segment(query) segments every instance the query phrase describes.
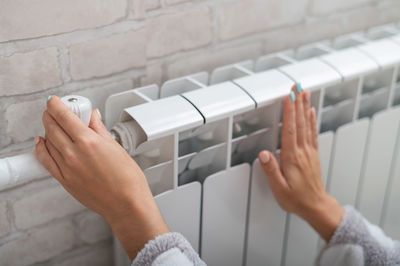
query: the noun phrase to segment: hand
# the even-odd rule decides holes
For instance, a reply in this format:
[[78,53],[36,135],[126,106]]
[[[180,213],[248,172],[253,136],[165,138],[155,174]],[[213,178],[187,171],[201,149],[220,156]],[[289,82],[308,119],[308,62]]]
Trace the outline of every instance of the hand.
[[47,105],[47,109],[43,114],[43,122],[46,134],[46,139],[36,137],[36,155],[38,159],[54,178],[58,180],[68,192],[84,205],[102,215],[111,226],[132,259],[136,256],[137,252],[143,247],[147,241],[169,231],[157,207],[142,171],[129,155],[111,136],[103,124],[98,110],[93,110],[89,127],[85,126],[83,122],[63,104],[57,96],[52,96]]
[[328,242],[335,231],[341,220],[344,213],[344,210],[338,202],[326,192],[323,184],[318,149],[318,133],[315,110],[314,108],[310,108],[310,93],[301,90],[300,84],[293,86],[290,95],[285,98],[284,103],[284,110],[281,141],[280,166],[274,156],[269,151],[262,151],[259,155],[259,159],[268,179],[270,187],[275,197],[282,208],[287,211],[296,214],[305,220]]

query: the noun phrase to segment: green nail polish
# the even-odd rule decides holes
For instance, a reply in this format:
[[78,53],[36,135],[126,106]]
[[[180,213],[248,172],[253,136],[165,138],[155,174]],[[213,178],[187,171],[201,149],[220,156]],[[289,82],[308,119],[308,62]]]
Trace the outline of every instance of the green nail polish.
[[292,103],[293,102],[295,102],[296,98],[296,96],[294,92],[295,91],[291,91],[290,95]]
[[49,100],[50,100],[52,96],[51,95],[49,96],[48,97],[46,101],[46,105],[47,104]]
[[297,83],[296,86],[297,92],[300,93],[303,91],[303,90],[300,83]]

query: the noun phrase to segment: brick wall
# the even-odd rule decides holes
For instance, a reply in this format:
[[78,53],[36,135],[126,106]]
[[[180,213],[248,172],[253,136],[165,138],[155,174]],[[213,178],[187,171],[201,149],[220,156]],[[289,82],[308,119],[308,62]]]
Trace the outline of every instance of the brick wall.
[[[203,70],[208,71],[218,66],[289,48],[382,24],[400,20],[400,2],[395,0],[280,0],[119,0],[0,0],[0,157],[32,149],[34,135],[42,134],[41,113],[44,109],[47,96],[52,94],[63,95],[75,93],[89,97],[102,112],[106,97],[110,94],[140,86],[155,83],[159,84],[168,79]],[[0,192],[0,265],[112,265],[112,245],[110,229],[101,217],[86,209],[72,198],[52,179],[47,177],[33,182],[29,182]]]

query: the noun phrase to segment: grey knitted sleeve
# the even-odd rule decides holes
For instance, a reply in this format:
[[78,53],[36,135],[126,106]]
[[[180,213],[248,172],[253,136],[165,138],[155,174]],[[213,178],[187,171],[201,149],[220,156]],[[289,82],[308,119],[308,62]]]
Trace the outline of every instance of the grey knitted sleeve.
[[196,251],[192,247],[190,243],[179,233],[173,232],[175,233],[169,233],[159,236],[154,239],[149,241],[145,246],[138,254],[132,263],[132,266],[151,266],[156,259],[161,255],[166,252],[172,249],[176,248],[182,252],[189,260],[194,266],[204,266],[206,265],[200,258]]
[[339,226],[332,237],[330,241],[321,251],[317,259],[317,265],[363,265],[367,266],[390,265],[400,265],[400,243],[386,236],[380,228],[375,225],[370,224],[360,213],[350,206],[345,206],[345,214]]

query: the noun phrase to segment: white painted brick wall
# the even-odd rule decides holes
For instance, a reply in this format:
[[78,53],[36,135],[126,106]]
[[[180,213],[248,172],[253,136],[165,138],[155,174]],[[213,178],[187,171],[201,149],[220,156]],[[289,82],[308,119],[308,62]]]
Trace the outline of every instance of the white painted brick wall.
[[248,34],[264,30],[286,25],[298,23],[304,19],[307,6],[309,0],[298,0],[294,1],[288,0],[282,0],[278,1],[272,0],[248,0],[244,1],[228,2],[222,4],[220,11],[220,38],[224,40],[239,37]]
[[7,206],[6,202],[1,202],[0,205],[0,237],[3,237],[9,234],[10,230],[10,224],[7,215]]
[[41,121],[43,111],[45,110],[45,106],[46,102],[44,98],[32,101],[18,102],[11,105],[6,109],[5,116],[7,123],[7,134],[12,138],[13,142],[20,142],[25,141],[37,135],[43,135],[44,131],[42,125],[37,121]]
[[167,0],[165,1],[167,5],[172,5],[180,3],[186,2],[189,0]]
[[80,254],[75,254],[69,258],[60,262],[53,263],[58,266],[109,266],[113,264],[112,257],[113,259],[112,249],[111,245],[101,247],[94,247],[89,250],[85,249],[84,248]]
[[0,41],[7,41],[11,40],[31,38],[40,36],[57,34],[77,30],[98,27],[106,25],[116,21],[122,18],[126,15],[126,10],[127,4],[125,0],[73,0],[63,1],[43,0],[39,1],[25,0],[3,0],[1,3],[0,14],[2,26],[0,29]]
[[185,12],[181,12],[162,16],[155,19],[150,22],[147,27],[147,55],[150,57],[158,57],[163,56],[183,50],[187,50],[206,45],[210,43],[212,38],[211,16],[209,8],[202,8],[202,9]]
[[92,244],[106,239],[111,238],[111,230],[109,226],[106,222],[101,216],[93,212],[89,211],[79,215],[76,219],[77,219],[78,228],[79,232],[79,236],[82,241],[88,244]]
[[0,57],[0,96],[6,96],[22,94],[32,93],[58,86],[62,84],[61,76],[58,59],[58,52],[56,48],[50,47],[51,48],[42,49],[24,53],[16,53],[12,55]]
[[145,1],[141,0],[129,0],[131,4],[131,8],[136,19],[144,19],[148,10],[151,10],[156,9],[160,7],[160,0],[149,0]]
[[[47,96],[54,94],[61,96],[73,93],[89,97],[95,107],[104,112],[104,101],[110,94],[153,83],[159,84],[168,79],[200,71],[209,71],[219,66],[257,57],[267,53],[295,47],[307,43],[330,38],[342,34],[400,20],[400,2],[396,0],[301,0],[295,1],[251,0],[9,0],[2,0],[0,6],[0,156],[32,148],[34,135],[43,134],[41,118]],[[0,265],[56,265],[69,266],[112,265],[112,245],[110,229],[102,218],[82,206],[74,200],[49,176],[42,179],[30,182],[0,192]]]
[[28,229],[51,221],[57,218],[60,218],[80,211],[84,209],[84,207],[64,190],[61,185],[57,185],[57,186],[46,188],[42,190],[36,191],[30,195],[22,198],[14,202],[13,206],[12,206],[15,218],[15,224],[17,229]]
[[141,30],[139,31],[131,31],[110,36],[106,38],[96,39],[83,43],[78,44],[71,46],[69,51],[70,55],[71,74],[74,79],[78,80],[104,76],[123,71],[132,68],[136,68],[145,66],[146,61],[145,46],[146,48],[145,36],[145,32]]
[[311,6],[311,10],[312,14],[321,15],[328,14],[335,11],[347,9],[356,7],[375,2],[374,0],[351,0],[353,1],[345,0],[338,0],[334,1],[326,0],[313,0]]
[[185,56],[168,65],[168,76],[173,77],[177,77],[200,71],[211,71],[218,66],[225,65],[257,57],[262,55],[263,51],[262,42],[248,44],[241,46],[237,46],[227,48],[223,47],[216,50],[209,50],[197,52],[193,55]]
[[0,247],[0,265],[9,266],[29,265],[38,262],[47,260],[72,248],[75,242],[74,227],[70,221],[62,221],[31,231],[29,231],[16,238],[11,241],[7,242]]

